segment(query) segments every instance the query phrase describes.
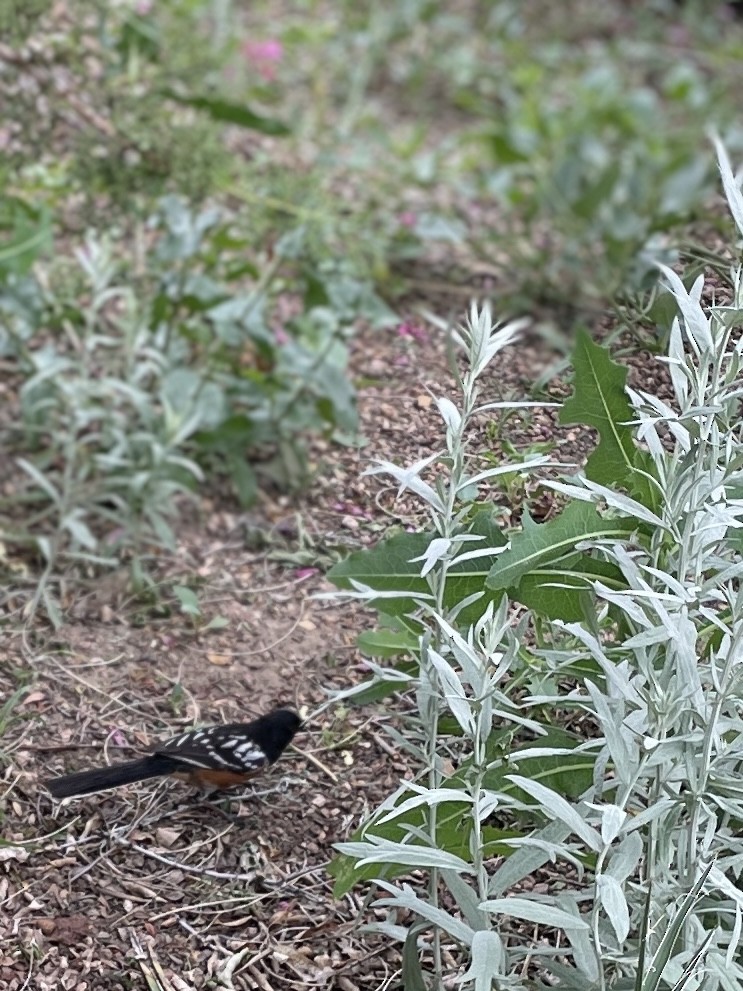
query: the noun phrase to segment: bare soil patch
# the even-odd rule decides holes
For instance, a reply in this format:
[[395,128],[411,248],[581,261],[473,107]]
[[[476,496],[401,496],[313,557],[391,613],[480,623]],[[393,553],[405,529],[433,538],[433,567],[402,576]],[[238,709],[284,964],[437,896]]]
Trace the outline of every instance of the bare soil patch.
[[[5,848],[0,897],[3,903],[0,981],[13,991],[30,977],[32,987],[131,987],[152,971],[167,989],[233,982],[234,987],[376,987],[399,967],[398,951],[356,931],[360,895],[335,902],[326,868],[334,843],[349,837],[366,809],[394,789],[407,766],[384,739],[382,723],[395,717],[389,711],[330,709],[308,727],[273,771],[243,798],[229,802],[228,815],[171,784],[150,782],[55,807],[39,784],[47,775],[122,757],[194,724],[246,719],[280,702],[314,709],[331,689],[357,683],[365,674],[354,648],[355,636],[371,620],[360,607],[311,597],[328,586],[321,571],[347,547],[371,544],[393,524],[418,524],[421,509],[361,472],[372,456],[405,463],[433,452],[442,440],[432,396],[454,392],[442,335],[420,328],[418,339],[392,331],[359,337],[354,348],[365,447],[341,450],[318,443],[316,482],[303,500],[265,500],[259,513],[246,516],[222,507],[213,495],[185,520],[176,557],[161,562],[163,583],[196,578],[202,615],[196,624],[185,615],[132,598],[124,575],[110,575],[70,597],[64,628],[24,650],[20,634],[5,637],[2,660],[4,694],[11,695],[20,669],[34,681],[3,738],[8,761],[4,771]],[[512,355],[502,375],[520,389],[519,373]],[[225,627],[202,632],[213,616],[224,617]],[[265,545],[253,550],[258,533]]]
[[[21,670],[32,683],[4,735],[4,841],[0,879],[0,983],[3,987],[128,989],[156,979],[166,991],[205,987],[350,989],[392,987],[401,966],[398,948],[358,930],[363,891],[336,901],[326,868],[334,844],[350,837],[367,808],[382,800],[410,770],[384,737],[384,724],[397,718],[401,706],[327,709],[307,727],[275,768],[248,792],[216,807],[169,783],[149,782],[54,807],[40,783],[46,776],[121,758],[197,723],[247,719],[280,702],[315,709],[331,690],[362,681],[365,667],[354,647],[355,637],[372,619],[356,605],[312,598],[330,587],[321,574],[346,548],[372,544],[393,525],[421,525],[422,508],[377,478],[361,477],[374,456],[405,464],[434,452],[443,440],[433,396],[457,397],[444,334],[411,322],[396,331],[360,334],[353,347],[365,444],[357,449],[315,444],[316,481],[302,499],[266,498],[257,513],[240,515],[211,495],[184,519],[177,556],[160,562],[162,583],[196,578],[202,616],[195,622],[179,612],[133,598],[123,575],[111,575],[70,597],[65,626],[53,636],[24,647],[20,633],[6,636],[0,660],[3,695],[11,695]],[[518,447],[549,438],[555,445],[555,460],[581,462],[591,439],[556,425],[553,410],[510,425],[507,438]],[[482,399],[522,398],[535,372],[538,350],[524,344],[500,356]],[[472,448],[498,451],[484,422]],[[220,629],[203,630],[215,615],[227,621]],[[556,380],[551,389],[558,398],[566,387]]]

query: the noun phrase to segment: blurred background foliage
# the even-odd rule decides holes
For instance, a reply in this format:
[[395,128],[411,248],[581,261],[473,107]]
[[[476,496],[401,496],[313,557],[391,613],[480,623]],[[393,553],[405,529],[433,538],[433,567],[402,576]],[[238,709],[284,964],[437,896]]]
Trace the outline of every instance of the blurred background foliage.
[[691,278],[702,262],[725,272],[729,264],[715,232],[730,226],[716,202],[714,161],[706,133],[716,127],[734,157],[743,144],[739,115],[743,30],[731,5],[699,2],[457,2],[349,3],[119,0],[4,3],[0,69],[4,114],[0,132],[0,359],[13,378],[14,411],[2,424],[4,447],[20,469],[1,509],[24,520],[10,528],[13,538],[36,548],[47,561],[61,551],[101,562],[146,540],[169,543],[180,497],[208,483],[249,506],[262,486],[299,486],[308,479],[307,436],[319,433],[342,443],[355,442],[354,386],[347,370],[349,340],[360,325],[382,329],[412,307],[457,308],[469,293],[487,292],[503,315],[525,313],[562,348],[582,325],[596,332],[609,314],[631,321],[645,346],[657,347],[668,332],[668,311],[656,287],[656,262],[680,264]]

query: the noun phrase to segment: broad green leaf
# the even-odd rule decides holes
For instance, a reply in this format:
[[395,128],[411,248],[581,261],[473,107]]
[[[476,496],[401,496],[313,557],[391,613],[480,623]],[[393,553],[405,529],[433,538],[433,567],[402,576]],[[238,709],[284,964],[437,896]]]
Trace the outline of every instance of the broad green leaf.
[[171,369],[162,377],[162,396],[177,415],[182,418],[189,416],[193,417],[192,433],[201,430],[218,432],[227,415],[228,409],[225,393],[216,383],[207,381],[202,371],[180,366]]
[[255,441],[255,430],[252,420],[244,414],[236,414],[224,420],[214,430],[198,432],[195,436],[195,441],[207,451],[221,453],[231,450],[242,453]]
[[600,437],[599,443],[588,459],[585,469],[586,477],[603,485],[628,488],[646,507],[655,508],[655,491],[639,472],[654,473],[652,458],[636,446],[633,427],[629,423],[635,415],[625,390],[628,368],[612,360],[608,350],[596,344],[586,332],[581,330],[577,336],[573,357],[575,372],[575,386],[573,396],[565,402],[560,414],[560,423],[588,425],[596,429]]
[[[585,589],[596,575],[593,565],[583,580],[572,568],[576,560],[575,547],[578,542],[602,539],[624,540],[638,526],[634,520],[622,518],[605,518],[598,513],[594,504],[577,500],[568,504],[559,516],[542,524],[535,523],[527,512],[522,519],[523,529],[512,536],[510,548],[495,559],[487,577],[487,587],[495,589],[514,589],[527,576],[541,585],[539,580],[541,569],[548,569],[544,581],[555,582],[556,574],[572,576],[570,583],[578,587],[581,581]],[[530,584],[525,587],[527,594],[533,594],[536,585]],[[567,567],[554,568],[556,562],[567,563]]]
[[17,275],[25,274],[31,267],[36,259],[52,244],[53,236],[51,214],[45,206],[36,208],[15,196],[0,195],[0,275],[11,272]]
[[535,612],[552,620],[558,619],[567,622],[578,622],[584,619],[586,596],[593,602],[592,581],[600,578],[604,585],[617,590],[625,588],[626,582],[619,568],[612,563],[591,557],[586,553],[568,557],[551,567],[547,566],[525,576],[514,589],[509,590],[510,598],[521,603]]
[[250,464],[242,457],[235,455],[229,455],[225,461],[225,466],[234,487],[236,495],[242,508],[249,508],[255,503],[258,493],[258,481],[255,472]]
[[[489,768],[483,778],[483,787],[495,792],[503,792],[522,801],[528,801],[528,795],[508,777],[514,769],[522,770],[531,780],[540,782],[566,798],[578,799],[592,785],[596,755],[589,752],[577,752],[570,756],[548,753],[525,757],[520,756],[521,752],[556,749],[573,749],[583,742],[582,738],[558,727],[552,727],[536,742],[527,742],[508,749],[507,759],[502,759],[500,764]],[[486,746],[486,756],[491,765],[503,757],[503,741],[492,733]],[[458,774],[466,772],[470,764],[469,760],[461,764]]]
[[[339,589],[351,589],[351,578],[377,591],[404,591],[414,595],[429,592],[429,585],[420,575],[420,565],[413,563],[413,559],[421,556],[435,535],[422,533],[410,534],[404,533],[384,540],[371,549],[366,549],[353,553],[327,571],[327,576]],[[376,600],[369,604],[381,611],[383,606],[386,613],[397,616],[412,612],[415,607],[412,598]]]
[[411,652],[417,648],[419,639],[405,630],[377,629],[361,633],[357,638],[357,644],[362,654],[371,657],[387,658]]
[[[410,593],[411,597],[373,600],[369,605],[394,616],[402,616],[414,612],[415,606],[412,596],[430,592],[428,581],[420,576],[421,564],[413,559],[422,559],[429,545],[438,535],[430,533],[403,533],[380,542],[374,549],[355,552],[328,572],[327,576],[338,588],[351,589],[350,578],[379,591],[400,591]],[[493,554],[451,566],[448,572],[444,603],[446,608],[452,608],[469,595],[481,591],[485,593],[479,600],[462,611],[457,620],[463,627],[477,621],[491,600],[499,601],[503,592],[488,591],[484,583],[488,573],[497,560],[497,555]],[[483,536],[482,547],[502,548],[506,541],[496,522],[496,517],[488,510],[477,514],[466,532]],[[480,545],[474,542],[467,542],[467,551],[473,550]]]
[[168,89],[164,93],[168,98],[178,103],[207,113],[212,119],[257,131],[264,134],[274,136],[285,136],[291,133],[290,129],[285,124],[278,120],[262,116],[254,112],[245,104],[228,101],[223,99],[193,95],[189,96],[179,94],[172,90]]

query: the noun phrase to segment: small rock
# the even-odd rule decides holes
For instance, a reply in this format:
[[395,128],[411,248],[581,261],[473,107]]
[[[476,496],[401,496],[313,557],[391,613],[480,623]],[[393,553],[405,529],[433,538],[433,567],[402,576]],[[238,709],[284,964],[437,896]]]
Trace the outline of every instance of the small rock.
[[229,666],[232,662],[232,656],[230,655],[207,652],[207,659],[210,664],[218,666]]

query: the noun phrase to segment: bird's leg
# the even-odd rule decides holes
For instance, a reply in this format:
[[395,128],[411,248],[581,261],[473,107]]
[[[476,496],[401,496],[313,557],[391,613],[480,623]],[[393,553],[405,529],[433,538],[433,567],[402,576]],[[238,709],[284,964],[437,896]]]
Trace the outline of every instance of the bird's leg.
[[[230,809],[232,797],[215,787],[210,786],[204,787],[195,787],[193,797],[199,805],[212,809],[231,822],[235,822],[239,821],[239,816]],[[219,797],[218,801],[213,797]]]

